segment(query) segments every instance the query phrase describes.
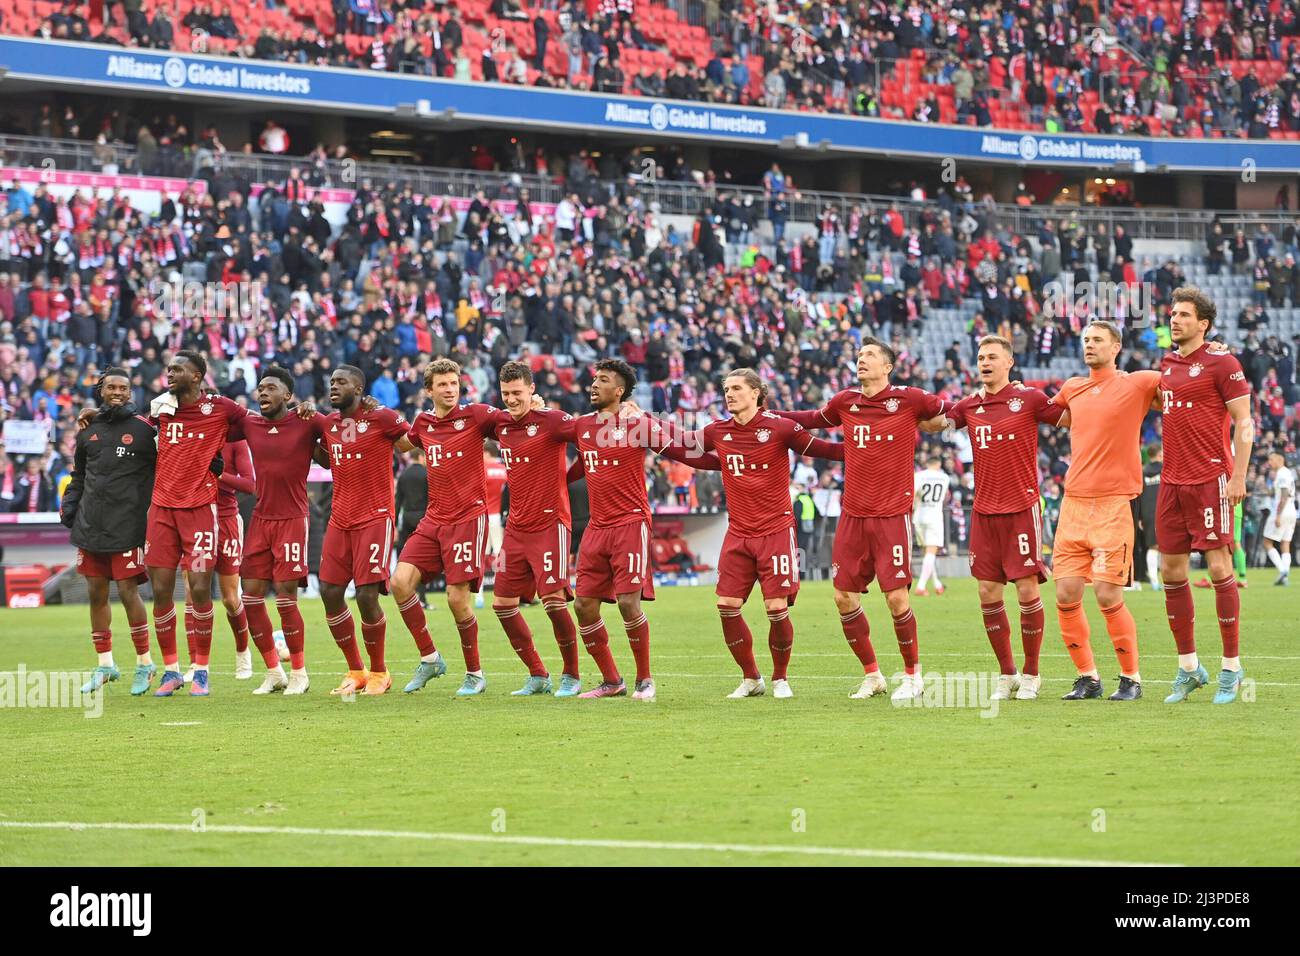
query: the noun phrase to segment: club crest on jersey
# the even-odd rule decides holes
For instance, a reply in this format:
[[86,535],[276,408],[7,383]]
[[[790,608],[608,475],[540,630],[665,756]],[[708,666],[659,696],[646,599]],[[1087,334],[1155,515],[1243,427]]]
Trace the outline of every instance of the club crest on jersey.
[[134,439],[132,434],[127,433],[122,436],[121,441],[123,445],[128,445],[132,444]]
[[465,426],[465,419],[457,419],[454,425],[455,430],[460,431],[464,430]]
[[369,422],[365,421],[361,421],[356,424],[356,430],[360,433],[364,433],[368,430],[369,426]]
[[759,429],[756,433],[756,438],[758,442],[763,443],[767,442],[770,437],[770,430],[766,429]]
[[626,434],[625,428],[617,427],[611,430],[611,436],[614,441],[622,441]]
[[1020,411],[1023,406],[1023,401],[1019,398],[1012,398],[1008,403],[1009,410],[1014,413]]
[[1189,377],[1196,377],[1200,375],[1204,367],[1199,362],[1191,366],[1188,371]]
[[895,398],[889,398],[884,404],[888,412],[893,413],[897,411],[901,404],[899,400]]
[[211,402],[205,402],[200,405],[200,412],[204,415],[210,415],[212,412],[214,407]]
[[528,437],[533,437],[537,434],[538,430],[538,426],[535,424],[531,424],[526,427],[526,433]]

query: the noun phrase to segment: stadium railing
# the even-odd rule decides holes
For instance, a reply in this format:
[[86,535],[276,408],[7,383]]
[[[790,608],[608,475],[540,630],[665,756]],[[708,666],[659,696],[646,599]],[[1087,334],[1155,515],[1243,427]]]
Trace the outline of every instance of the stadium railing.
[[[1249,229],[1267,223],[1273,231],[1296,220],[1296,213],[1253,210],[1197,210],[1177,208],[994,204],[975,204],[979,210],[991,209],[997,223],[1020,235],[1032,235],[1044,221],[1066,219],[1093,232],[1098,224],[1123,226],[1131,238],[1202,241],[1217,216]],[[565,194],[565,184],[550,177],[528,174],[331,159],[322,168],[326,187],[348,189],[368,179],[373,189],[381,189],[388,183],[408,184],[419,194],[468,198],[481,188],[492,198],[515,196],[520,188],[528,188],[531,201],[557,204]],[[656,202],[660,213],[699,216],[720,193],[753,197],[759,218],[767,218],[767,196],[761,187],[696,183],[635,176],[637,196],[648,206]],[[94,144],[85,141],[0,134],[0,165],[39,168],[50,158],[57,169],[93,172],[103,169]],[[836,210],[844,224],[853,206],[883,210],[896,203],[910,228],[934,201],[878,194],[834,192],[799,188],[786,196],[790,222],[815,222],[829,205]],[[306,178],[315,168],[310,158],[227,152],[216,159],[218,168],[236,173],[251,183],[277,183],[286,179],[291,167],[298,167]],[[112,150],[121,174],[138,174],[135,148],[116,143]],[[188,176],[193,167],[193,153],[180,157],[170,175]]]

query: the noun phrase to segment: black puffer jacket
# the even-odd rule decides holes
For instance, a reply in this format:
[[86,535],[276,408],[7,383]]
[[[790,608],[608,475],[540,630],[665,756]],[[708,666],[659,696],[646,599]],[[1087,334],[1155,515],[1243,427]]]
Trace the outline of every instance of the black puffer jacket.
[[133,403],[115,408],[103,407],[87,428],[78,433],[73,474],[62,503],[61,520],[70,529],[73,544],[89,552],[113,554],[143,546],[154,479],[157,450],[155,428],[137,414]]

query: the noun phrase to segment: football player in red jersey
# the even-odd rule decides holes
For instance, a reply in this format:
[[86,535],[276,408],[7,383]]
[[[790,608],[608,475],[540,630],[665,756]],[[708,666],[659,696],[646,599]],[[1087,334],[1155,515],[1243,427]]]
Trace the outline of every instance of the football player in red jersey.
[[480,592],[486,569],[488,536],[488,497],[483,442],[499,425],[513,420],[507,412],[481,403],[459,404],[462,372],[458,363],[445,357],[431,362],[424,371],[425,390],[435,404],[433,412],[421,412],[412,423],[407,437],[425,453],[428,494],[425,514],[403,548],[389,588],[420,653],[420,663],[404,692],[411,693],[422,689],[429,680],[446,673],[446,666],[432,641],[417,590],[420,580],[442,574],[446,581],[447,602],[459,634],[467,674],[456,696],[476,696],[487,688],[478,652],[478,627],[471,596]]
[[205,395],[201,388],[208,369],[204,355],[194,350],[179,350],[167,367],[168,393],[153,403],[159,430],[157,468],[145,544],[145,556],[152,588],[154,625],[164,663],[164,676],[155,696],[170,696],[184,684],[178,663],[174,595],[178,567],[184,570],[193,608],[196,635],[195,670],[190,692],[193,697],[209,695],[208,665],[211,645],[213,613],[211,591],[218,544],[217,477],[207,467],[229,440],[243,439],[241,425],[249,412],[224,396]]
[[585,475],[591,516],[579,553],[576,610],[582,642],[602,671],[602,685],[581,695],[586,698],[623,696],[627,691],[610,652],[608,634],[601,616],[601,602],[617,604],[637,667],[633,698],[652,702],[657,694],[649,663],[649,624],[640,602],[654,599],[653,574],[649,562],[651,513],[646,489],[645,450],[714,471],[719,467],[716,455],[692,456],[698,449],[673,445],[673,431],[668,423],[655,420],[629,405],[630,414],[620,415],[620,405],[629,399],[637,378],[631,366],[618,358],[596,361],[589,398],[596,411],[575,418],[574,429],[579,455],[568,475],[571,481]]
[[[297,601],[298,588],[307,582],[308,509],[307,482],[313,458],[328,421],[323,415],[305,411],[310,406],[300,405],[298,414],[292,414],[293,378],[287,370],[274,365],[264,370],[255,393],[262,416],[249,416],[243,427],[256,471],[256,502],[243,544],[243,600],[252,641],[262,657],[268,673],[254,695],[267,695],[281,690],[287,696],[304,694],[310,686],[305,664],[304,622]],[[272,587],[291,664],[290,674],[285,676],[264,597]]]
[[[760,584],[769,623],[769,647],[773,661],[773,695],[780,699],[794,696],[787,677],[794,636],[789,610],[798,593],[800,565],[790,493],[790,453],[842,461],[842,445],[815,438],[800,425],[765,410],[767,388],[755,370],[740,367],[726,374],[722,390],[731,417],[705,425],[698,445],[719,458],[728,512],[728,526],[719,561],[716,595],[725,643],[742,672],[742,681],[729,698],[759,697],[767,690],[753,654],[753,636],[741,611],[756,582]],[[689,448],[694,443],[684,439],[679,443]]]
[[573,597],[569,582],[571,515],[566,480],[567,464],[566,447],[574,438],[574,418],[559,411],[534,408],[535,384],[527,362],[505,362],[498,374],[501,395],[510,420],[495,429],[507,473],[510,505],[502,550],[502,564],[495,578],[493,608],[518,656],[529,669],[529,678],[512,696],[528,696],[552,693],[552,681],[535,648],[530,629],[519,609],[520,598],[540,595],[563,658],[563,672],[554,696],[571,697],[581,693],[576,629],[566,603]]
[[[1042,527],[1037,460],[1039,423],[1059,425],[1067,410],[1050,402],[1043,392],[1009,380],[1014,360],[1010,342],[1002,336],[988,335],[980,340],[976,361],[982,385],[975,393],[960,400],[946,414],[953,428],[967,428],[971,442],[975,482],[969,555],[972,572],[977,580],[984,627],[1000,666],[999,681],[990,699],[1036,699],[1040,688],[1039,659],[1044,630],[1044,610],[1038,585],[1048,580],[1041,553]],[[1024,663],[1019,672],[1015,664],[1003,592],[1008,581],[1016,585]]]
[[1214,589],[1223,650],[1215,703],[1235,701],[1242,677],[1239,650],[1240,597],[1233,574],[1233,510],[1245,495],[1245,480],[1254,438],[1249,384],[1237,359],[1222,347],[1205,342],[1218,313],[1212,300],[1196,287],[1181,287],[1173,291],[1170,321],[1171,340],[1175,347],[1161,362],[1160,395],[1163,418],[1164,463],[1157,503],[1156,529],[1168,619],[1177,645],[1179,668],[1167,703],[1180,702],[1210,679],[1196,655],[1193,598],[1188,582],[1190,551],[1203,551]]
[[[414,447],[407,437],[408,426],[400,414],[382,407],[371,410],[364,405],[365,377],[359,368],[342,364],[333,371],[329,387],[329,401],[335,412],[328,417],[321,440],[333,473],[334,496],[321,554],[320,581],[328,625],[347,662],[348,672],[332,695],[382,695],[392,686],[384,657],[386,622],[379,600],[380,591],[387,584],[394,529],[393,450],[408,451]],[[346,602],[347,583],[355,582],[357,603],[362,619],[362,634],[371,666],[367,672],[355,638],[355,623]]]
[[810,428],[841,428],[844,434],[845,488],[833,546],[833,587],[845,637],[864,668],[864,680],[850,698],[869,698],[888,690],[869,638],[869,626],[860,600],[873,578],[879,582],[892,617],[906,672],[891,698],[899,702],[920,697],[924,686],[918,661],[917,626],[910,605],[913,479],[918,430],[941,431],[945,423],[943,400],[911,386],[890,385],[889,378],[897,358],[892,347],[878,339],[865,336],[856,358],[860,387],[839,392],[820,410],[776,413]]

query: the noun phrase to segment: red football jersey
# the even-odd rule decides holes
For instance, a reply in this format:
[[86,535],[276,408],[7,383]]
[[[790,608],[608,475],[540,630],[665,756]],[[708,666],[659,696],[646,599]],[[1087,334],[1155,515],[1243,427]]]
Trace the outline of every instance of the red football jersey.
[[587,483],[590,517],[589,527],[595,529],[610,528],[651,519],[645,476],[645,449],[657,453],[672,442],[672,432],[665,424],[649,416],[622,419],[593,412],[575,418],[576,442]]
[[253,458],[257,501],[253,513],[259,517],[278,520],[306,517],[308,513],[307,478],[311,468],[314,449],[328,425],[326,417],[318,413],[312,419],[304,421],[292,412],[276,422],[251,414],[244,423],[244,433]]
[[703,449],[715,452],[721,464],[721,472],[726,499],[730,530],[740,537],[761,537],[793,528],[793,515],[790,492],[791,463],[789,451],[803,456],[817,441],[798,423],[761,409],[749,422],[743,425],[732,417],[709,423],[702,431]]
[[497,459],[485,459],[485,470],[488,497],[487,510],[489,514],[500,514],[502,503],[502,493],[508,477],[506,467]]
[[164,507],[190,509],[215,504],[219,478],[210,471],[210,465],[228,440],[240,440],[244,437],[241,426],[248,415],[247,410],[224,396],[202,395],[196,402],[178,408],[175,414],[163,414],[157,419],[158,437],[158,456],[152,503]]
[[1176,350],[1166,355],[1161,363],[1160,391],[1162,400],[1164,461],[1161,481],[1170,484],[1196,484],[1212,482],[1232,472],[1231,419],[1226,406],[1229,401],[1251,395],[1251,387],[1237,358],[1226,351],[1210,350],[1204,345],[1186,357]]
[[1064,407],[1051,403],[1044,392],[1013,381],[995,394],[982,388],[957,402],[946,414],[956,428],[968,428],[972,448],[975,485],[974,509],[982,514],[1011,514],[1036,506],[1039,501],[1039,474],[1037,464],[1038,422],[1055,425],[1066,411]]
[[842,427],[845,449],[845,485],[842,500],[842,513],[856,517],[891,517],[910,513],[913,506],[915,457],[919,434],[917,424],[941,414],[947,404],[936,396],[911,386],[891,385],[869,398],[860,388],[840,391],[821,409],[815,411],[779,413],[811,428]]
[[[222,450],[223,470],[218,482],[217,504],[219,517],[234,517],[239,514],[237,492],[253,494],[255,487],[255,479],[254,468],[249,447],[246,440],[227,442]],[[256,417],[249,414],[248,419]]]
[[551,529],[557,521],[571,528],[571,516],[566,477],[567,470],[566,447],[575,437],[573,416],[548,409],[530,411],[521,419],[498,425],[496,431],[509,488],[509,527],[517,531],[537,531]]
[[329,416],[321,439],[330,456],[334,486],[330,525],[345,530],[361,527],[381,517],[394,518],[394,443],[406,436],[409,427],[401,415],[390,409],[381,407],[369,412],[359,409],[355,416],[344,417],[337,411]]
[[487,482],[483,451],[483,439],[492,435],[496,425],[510,420],[509,413],[484,404],[475,403],[457,406],[441,419],[432,411],[420,412],[407,434],[412,443],[421,447],[425,453],[428,484],[427,506],[423,521],[438,526],[473,520],[487,512]]

